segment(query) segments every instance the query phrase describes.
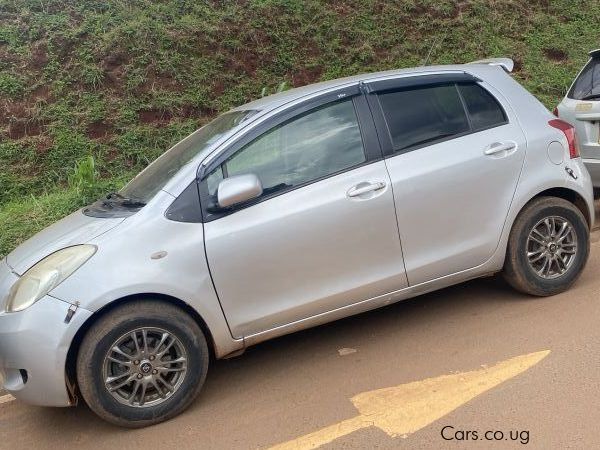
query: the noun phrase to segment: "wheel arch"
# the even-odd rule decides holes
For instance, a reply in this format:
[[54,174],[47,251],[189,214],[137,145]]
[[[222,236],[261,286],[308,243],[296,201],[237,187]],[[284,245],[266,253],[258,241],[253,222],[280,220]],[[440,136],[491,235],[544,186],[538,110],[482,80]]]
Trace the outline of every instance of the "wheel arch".
[[584,198],[576,191],[565,187],[554,187],[540,192],[533,197],[525,204],[521,210],[534,199],[541,197],[554,197],[561,198],[571,203],[580,210],[584,217],[589,228],[591,229],[592,221],[591,213]]
[[[506,249],[502,272],[506,281],[518,291],[530,295],[543,297],[557,294],[566,290],[578,279],[586,263],[589,252],[589,245],[584,246],[584,252],[577,252],[578,257],[576,263],[579,267],[575,271],[571,270],[569,275],[565,278],[551,280],[536,276],[527,267],[527,252],[523,250],[522,245],[527,245],[527,240],[523,240],[530,232],[532,224],[537,222],[529,222],[540,210],[531,207],[538,205],[554,207],[561,204],[566,207],[565,202],[582,214],[585,223],[581,223],[581,218],[577,219],[581,229],[587,227],[587,234],[589,239],[589,231],[594,220],[593,216],[594,212],[588,206],[589,204],[581,194],[573,189],[561,187],[553,187],[545,189],[534,195],[519,209],[512,224],[510,232],[506,236]],[[519,221],[519,217],[523,217],[523,221]]]
[[493,273],[501,271],[505,264],[508,246],[508,242],[514,226],[521,212],[534,200],[541,197],[554,197],[563,199],[574,205],[583,215],[590,231],[593,220],[592,216],[593,212],[588,208],[588,204],[584,196],[575,190],[567,187],[546,186],[546,187],[539,186],[537,189],[533,189],[528,192],[517,195],[518,201],[513,203],[509,216],[503,230],[498,246],[494,255],[488,262],[486,269]]
[[184,301],[175,297],[163,294],[153,293],[140,293],[123,297],[115,300],[109,303],[97,311],[84,322],[75,335],[70,345],[67,355],[65,366],[65,374],[70,393],[73,394],[73,387],[77,386],[76,367],[77,358],[82,341],[90,328],[102,317],[115,308],[131,301],[140,300],[157,300],[176,305],[193,318],[203,332],[208,344],[211,359],[215,360],[215,353],[216,351],[214,338],[210,330],[205,321],[197,311]]

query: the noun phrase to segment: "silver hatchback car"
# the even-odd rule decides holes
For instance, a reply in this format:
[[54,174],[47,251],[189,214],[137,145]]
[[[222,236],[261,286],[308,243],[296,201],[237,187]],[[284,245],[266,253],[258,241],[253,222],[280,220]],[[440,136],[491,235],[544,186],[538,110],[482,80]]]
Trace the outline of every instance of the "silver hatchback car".
[[571,124],[575,127],[577,137],[580,143],[583,160],[591,175],[594,188],[600,188],[600,48],[589,53],[590,58],[588,62],[577,76],[564,98],[554,111],[555,115]]
[[578,278],[589,256],[589,230],[594,220],[592,184],[577,147],[572,126],[556,118],[509,75],[511,59],[494,59],[463,65],[413,68],[351,77],[298,88],[243,105],[224,114],[178,143],[144,170],[124,188],[54,224],[17,248],[0,265],[0,363],[5,389],[19,399],[36,405],[69,406],[81,398],[102,418],[120,425],[135,427],[161,422],[183,411],[200,391],[211,359],[230,357],[261,341],[385,305],[468,280],[502,271],[509,283],[522,292],[545,297],[565,290]]

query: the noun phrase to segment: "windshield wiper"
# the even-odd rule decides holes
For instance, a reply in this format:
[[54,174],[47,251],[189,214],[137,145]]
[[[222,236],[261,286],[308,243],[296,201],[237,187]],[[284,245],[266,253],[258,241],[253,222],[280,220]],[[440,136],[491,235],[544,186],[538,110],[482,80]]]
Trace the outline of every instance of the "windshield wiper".
[[600,93],[595,93],[597,94],[591,94],[586,96],[580,99],[583,100],[589,100],[596,99],[600,98]]
[[106,198],[103,202],[104,205],[109,205],[111,206],[116,205],[128,207],[140,208],[146,205],[146,203],[138,199],[132,197],[128,197],[121,194],[117,192],[110,192],[106,197]]

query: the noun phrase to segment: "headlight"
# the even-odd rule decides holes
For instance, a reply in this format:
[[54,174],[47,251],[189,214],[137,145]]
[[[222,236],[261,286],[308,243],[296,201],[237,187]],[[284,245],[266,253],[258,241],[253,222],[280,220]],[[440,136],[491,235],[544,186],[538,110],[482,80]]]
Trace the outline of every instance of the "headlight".
[[77,245],[60,250],[46,257],[29,269],[12,287],[9,294],[6,306],[6,312],[16,312],[21,311],[29,307],[61,283],[86,262],[95,253],[97,248],[92,245]]

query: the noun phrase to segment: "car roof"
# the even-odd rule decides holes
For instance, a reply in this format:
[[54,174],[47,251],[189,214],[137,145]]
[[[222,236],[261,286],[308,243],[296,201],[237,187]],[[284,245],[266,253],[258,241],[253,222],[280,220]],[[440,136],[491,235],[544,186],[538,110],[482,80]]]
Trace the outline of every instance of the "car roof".
[[596,49],[589,52],[589,55],[591,58],[595,58],[600,57],[600,49]]
[[275,109],[286,104],[310,95],[337,88],[342,88],[362,81],[366,82],[382,78],[406,75],[418,75],[439,72],[473,72],[476,66],[483,67],[493,61],[490,60],[482,61],[477,64],[472,63],[468,64],[425,66],[409,68],[388,70],[379,72],[362,74],[331,80],[316,83],[292,89],[258,99],[233,109],[236,110],[261,110],[263,111]]

